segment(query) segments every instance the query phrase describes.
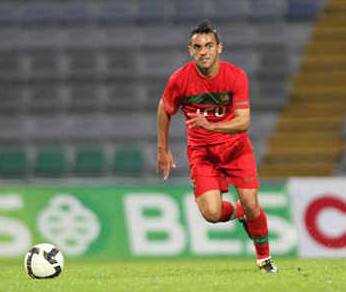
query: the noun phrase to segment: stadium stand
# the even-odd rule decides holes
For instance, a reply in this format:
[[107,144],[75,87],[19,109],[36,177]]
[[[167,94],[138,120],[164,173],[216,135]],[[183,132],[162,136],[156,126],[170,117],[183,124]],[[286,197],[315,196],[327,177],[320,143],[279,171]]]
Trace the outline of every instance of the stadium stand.
[[[290,94],[290,76],[298,72],[315,71],[314,78],[320,77],[317,73],[330,67],[343,70],[344,58],[332,38],[342,37],[345,30],[337,27],[338,20],[328,18],[328,14],[336,14],[342,1],[332,1],[319,21],[324,25],[314,31],[314,37],[320,46],[309,45],[306,50],[307,55],[300,71],[300,58],[303,46],[309,39],[311,24],[318,16],[324,1],[268,0],[257,1],[251,0],[156,1],[152,0],[110,1],[50,1],[34,0],[30,1],[8,1],[0,3],[0,40],[0,97],[2,102],[0,108],[0,143],[5,147],[2,153],[6,153],[13,144],[17,150],[7,156],[0,153],[0,177],[126,176],[153,176],[155,172],[155,114],[157,103],[169,74],[189,59],[185,51],[190,27],[207,16],[216,22],[226,49],[223,58],[243,67],[250,77],[252,105],[253,109],[251,135],[255,145],[258,163],[270,161],[276,154],[281,162],[287,154],[281,138],[282,132],[270,138],[269,143],[277,144],[285,155],[273,152],[266,155],[269,137],[277,129],[291,127],[292,139],[301,139],[295,128],[302,124],[298,119],[299,105],[288,108],[294,100],[298,100],[312,112],[329,108],[328,112],[335,113],[332,107],[324,103],[307,105],[306,93],[322,101],[326,92],[338,98],[345,92],[340,86],[321,93],[313,85],[308,88],[304,85],[314,81],[309,75],[297,74],[294,89]],[[172,123],[172,147],[177,159],[176,176],[186,176],[188,169],[185,153],[183,119],[178,116]],[[338,130],[332,138],[326,138],[325,145],[336,152],[322,153],[317,148],[312,156],[337,157],[342,144],[338,138]],[[320,116],[316,122],[329,129],[340,122],[333,113],[333,120],[328,122]],[[325,49],[336,52],[332,64],[318,52]],[[291,112],[296,122],[288,125],[283,121],[289,119]],[[341,112],[342,99],[335,107]],[[332,77],[341,79],[342,75],[335,72]],[[305,121],[306,129],[315,122]],[[285,108],[282,117],[278,118],[279,113]]]
[[[342,39],[346,36],[345,25],[334,25],[341,15],[346,12],[346,2],[334,0],[328,2],[324,12],[315,24],[311,40],[305,48],[304,57],[301,68],[293,80],[293,87],[290,93],[290,101],[281,114],[278,123],[277,129],[270,139],[268,145],[268,151],[259,172],[265,177],[312,176],[326,176],[335,174],[344,148],[344,139],[342,135],[342,125],[345,117],[346,111],[344,78],[346,74],[344,63],[344,49]],[[310,12],[315,9],[313,5],[309,11],[306,4],[311,3],[307,1],[303,7],[303,13]]]

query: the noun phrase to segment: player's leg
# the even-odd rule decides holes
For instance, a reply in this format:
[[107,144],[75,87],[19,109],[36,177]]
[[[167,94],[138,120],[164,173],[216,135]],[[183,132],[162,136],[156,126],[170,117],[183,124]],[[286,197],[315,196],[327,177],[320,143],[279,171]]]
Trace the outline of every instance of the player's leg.
[[223,176],[217,177],[207,177],[203,176],[201,177],[197,177],[194,179],[195,187],[194,193],[196,198],[196,202],[199,209],[202,215],[207,221],[212,223],[221,222],[226,222],[240,217],[244,215],[244,211],[240,206],[239,208],[240,203],[238,203],[233,206],[232,203],[222,198],[222,193],[228,191],[228,185],[226,180]]
[[224,174],[218,171],[215,164],[210,156],[210,148],[202,147],[188,147],[188,155],[190,166],[190,173],[194,188],[194,193],[198,207],[203,217],[209,222],[225,222],[236,218],[243,215],[229,201],[222,199],[222,193],[228,192],[228,183]]
[[200,211],[202,215],[208,222],[215,223],[220,221],[222,216],[225,218],[229,217],[230,218],[233,212],[233,206],[230,204],[227,209],[227,204],[225,204],[224,210],[224,214],[222,214],[222,205],[223,203],[221,198],[221,194],[220,190],[209,190],[200,195],[196,198],[196,202]]
[[247,231],[249,235],[253,240],[256,254],[257,262],[260,269],[266,272],[277,272],[277,268],[273,263],[271,259],[268,236],[268,227],[266,215],[264,209],[260,207],[258,199],[258,188],[237,188],[237,190],[240,200],[245,212],[245,222]]
[[261,270],[272,272],[276,272],[277,268],[272,264],[270,254],[268,238],[268,229],[266,216],[264,211],[260,206],[258,199],[258,190],[259,186],[256,168],[256,162],[252,145],[249,139],[245,138],[240,140],[236,148],[235,147],[236,153],[230,151],[229,159],[225,159],[224,168],[228,175],[230,183],[234,185],[237,190],[240,200],[242,206],[245,214],[243,224],[250,237],[254,242],[257,260]]

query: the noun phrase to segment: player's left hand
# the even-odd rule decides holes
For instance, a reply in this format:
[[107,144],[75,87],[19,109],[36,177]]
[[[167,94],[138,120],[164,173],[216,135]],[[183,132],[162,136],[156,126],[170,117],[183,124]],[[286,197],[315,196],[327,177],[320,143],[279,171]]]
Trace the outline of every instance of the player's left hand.
[[194,128],[201,127],[206,129],[212,131],[213,127],[212,128],[212,123],[209,122],[203,114],[199,113],[188,113],[188,116],[191,118],[185,122],[188,128]]

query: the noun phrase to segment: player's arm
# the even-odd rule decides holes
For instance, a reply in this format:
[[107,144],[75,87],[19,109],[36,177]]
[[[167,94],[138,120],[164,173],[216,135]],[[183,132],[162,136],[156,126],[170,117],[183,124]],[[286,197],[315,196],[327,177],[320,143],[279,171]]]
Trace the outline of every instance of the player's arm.
[[163,100],[161,99],[158,106],[157,117],[157,172],[162,172],[164,181],[168,179],[169,174],[172,167],[174,168],[175,166],[174,160],[171,152],[169,148],[169,132],[170,122],[171,116],[169,115],[164,107]]
[[223,122],[215,122],[217,123],[210,122],[205,118],[203,114],[199,113],[190,113],[190,119],[186,122],[187,126],[191,128],[200,127],[204,128],[210,131],[224,133],[236,133],[246,131],[250,126],[250,109],[239,109],[235,110],[235,116],[232,120]]

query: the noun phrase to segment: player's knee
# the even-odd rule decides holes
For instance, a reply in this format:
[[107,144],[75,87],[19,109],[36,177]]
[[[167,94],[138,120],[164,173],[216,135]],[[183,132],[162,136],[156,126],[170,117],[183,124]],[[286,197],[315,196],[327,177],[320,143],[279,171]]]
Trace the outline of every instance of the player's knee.
[[207,208],[203,210],[201,210],[201,212],[206,221],[210,222],[211,223],[216,223],[220,221],[221,214],[221,210],[218,209],[220,208]]
[[247,216],[247,217],[251,218],[255,217],[259,214],[260,210],[260,207],[257,201],[258,200],[252,200],[254,199],[249,200],[243,199],[241,203]]

